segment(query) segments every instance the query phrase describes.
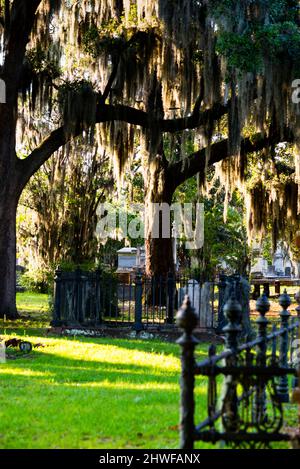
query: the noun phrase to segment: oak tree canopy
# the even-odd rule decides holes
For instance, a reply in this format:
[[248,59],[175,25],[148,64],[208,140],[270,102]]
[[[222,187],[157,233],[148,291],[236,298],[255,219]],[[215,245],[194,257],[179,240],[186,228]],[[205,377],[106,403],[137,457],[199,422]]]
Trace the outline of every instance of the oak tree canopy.
[[[121,184],[124,171],[137,146],[142,151],[146,208],[152,202],[171,202],[176,187],[197,173],[204,189],[208,166],[216,165],[216,173],[226,188],[227,201],[235,187],[243,191],[247,200],[249,233],[263,232],[268,222],[272,219],[275,239],[286,227],[286,219],[291,232],[297,226],[300,203],[299,182],[299,109],[292,99],[294,80],[299,78],[300,43],[298,2],[293,0],[202,0],[80,0],[32,0],[1,0],[0,5],[1,64],[0,77],[5,82],[7,99],[0,108],[0,315],[16,316],[15,297],[15,277],[16,209],[20,195],[32,175],[56,152],[69,141],[81,135],[90,145],[94,140],[112,156],[115,175]],[[151,213],[146,212],[147,273],[165,273],[172,264],[172,252],[169,240],[151,238]],[[178,141],[179,135],[182,143],[188,135],[194,142],[194,151],[187,155],[182,144],[182,151],[166,156],[164,141],[166,137]],[[261,169],[251,187],[247,183],[247,164],[253,153],[257,156]],[[293,161],[285,175],[278,152],[278,144],[290,145]]]

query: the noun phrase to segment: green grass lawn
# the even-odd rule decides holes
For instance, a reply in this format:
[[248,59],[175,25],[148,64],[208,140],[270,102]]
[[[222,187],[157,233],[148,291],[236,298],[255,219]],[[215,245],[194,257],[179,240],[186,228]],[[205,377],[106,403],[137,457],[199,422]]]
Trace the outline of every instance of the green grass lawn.
[[[0,448],[178,448],[178,422],[179,386],[178,382],[180,369],[177,345],[151,341],[108,339],[78,339],[34,337],[28,337],[34,343],[42,341],[47,347],[35,350],[26,357],[10,360],[0,366],[1,385],[0,390]],[[197,394],[200,401],[204,404],[206,388],[203,383],[197,386]]]
[[0,331],[3,332],[3,330],[13,328],[14,330],[19,329],[23,330],[32,329],[43,330],[41,329],[49,328],[51,318],[51,314],[49,310],[49,297],[47,294],[43,294],[31,292],[25,292],[23,293],[17,293],[17,308],[20,315],[20,319],[14,321],[10,321],[6,319],[0,319]]
[[[0,329],[1,337],[24,337],[36,344],[43,343],[46,347],[34,349],[29,355],[21,356],[17,352],[12,354],[10,359],[0,365],[0,448],[145,448],[149,449],[164,448],[179,448],[178,426],[179,416],[179,382],[180,366],[178,345],[155,340],[119,339],[103,338],[99,339],[55,337],[47,335],[46,329],[49,325],[48,301],[47,295],[18,294],[18,305],[23,317],[16,322],[6,322]],[[197,377],[196,396],[196,422],[206,419],[206,380]],[[295,406],[288,406],[288,424],[295,423],[297,412]],[[198,348],[198,359],[206,357],[208,344],[201,344]],[[205,448],[210,446],[199,443],[198,447]]]
[[17,305],[18,309],[22,312],[36,313],[43,312],[47,312],[49,307],[48,294],[43,294],[32,292],[24,292],[22,293],[17,293]]

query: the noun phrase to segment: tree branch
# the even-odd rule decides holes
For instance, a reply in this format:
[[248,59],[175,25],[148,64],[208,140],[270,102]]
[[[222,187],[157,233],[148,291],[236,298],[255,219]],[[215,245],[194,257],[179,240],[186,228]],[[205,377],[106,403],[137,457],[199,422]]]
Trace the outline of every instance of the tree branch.
[[[10,18],[7,27],[8,28],[6,49],[7,51],[4,68],[10,68],[14,65],[19,68],[22,64],[26,46],[33,26],[36,12],[42,0],[33,0],[29,1],[25,0],[14,0],[11,8],[10,15],[6,14],[6,16]],[[13,69],[8,71],[12,73]]]
[[213,105],[211,109],[208,109],[200,113],[196,104],[194,111],[190,116],[182,118],[172,119],[166,119],[159,123],[161,126],[163,132],[173,133],[185,130],[191,130],[199,127],[204,126],[211,120],[218,120],[228,112],[228,102],[226,105],[218,103]]
[[[172,187],[170,188],[174,191],[178,186],[197,174],[205,171],[206,163],[206,147],[192,154],[187,158],[174,163],[170,164],[168,170],[170,183]],[[241,155],[244,156],[250,153],[261,150],[275,143],[268,138],[258,133],[254,138],[255,139],[246,138],[241,141]],[[228,152],[228,140],[225,139],[212,145],[211,144],[210,157],[208,164],[210,166],[231,156]],[[285,141],[292,141],[292,136],[288,132]],[[279,138],[277,144],[282,140]]]
[[[80,135],[81,129],[72,135],[66,131],[67,126],[62,126],[51,133],[26,159],[17,161],[20,168],[20,176],[25,186],[29,179],[50,156],[62,146],[66,144],[71,139]],[[96,117],[96,123],[100,123],[114,121],[122,121],[148,129],[149,123],[148,114],[144,111],[133,108],[129,106],[119,105],[103,105],[98,107]],[[203,124],[209,118],[211,113],[216,119],[222,115],[227,107],[220,105],[216,105],[211,110],[207,110],[202,113],[195,119],[193,115],[185,119],[161,120],[156,124],[165,132],[175,132],[183,130],[187,128],[193,128]]]
[[24,187],[34,173],[50,158],[52,154],[56,151],[62,146],[66,144],[70,139],[63,126],[54,131],[36,148],[32,152],[28,157],[22,160],[19,159],[17,162],[18,171],[19,175],[19,180],[21,187]]
[[[76,133],[71,134],[67,130],[67,126],[62,126],[55,130],[26,158],[22,160],[18,160],[17,163],[19,170],[19,176],[21,185],[24,187],[32,175],[50,158],[52,154],[69,141],[82,133],[81,128],[76,131]],[[116,106],[105,105],[97,111],[96,120],[97,123],[106,122],[116,120],[124,121],[136,125],[147,126],[147,113],[125,106],[118,105]]]
[[112,86],[116,78],[120,60],[118,60],[113,66],[112,71],[107,83],[104,91],[100,99],[102,104],[105,104],[106,99],[108,98],[109,94],[111,91]]

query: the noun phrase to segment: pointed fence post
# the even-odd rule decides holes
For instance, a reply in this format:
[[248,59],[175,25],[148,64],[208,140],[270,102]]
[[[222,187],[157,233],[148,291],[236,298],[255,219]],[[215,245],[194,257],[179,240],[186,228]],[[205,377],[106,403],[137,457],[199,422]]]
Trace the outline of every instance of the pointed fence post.
[[[298,349],[298,345],[300,342],[300,330],[299,326],[300,322],[300,290],[298,290],[298,291],[295,295],[295,299],[298,305],[295,309],[296,313],[297,313],[297,317],[296,321],[298,322],[298,328],[295,334],[294,338],[296,346],[296,348],[292,343],[292,352],[294,355],[294,347],[296,350],[296,361],[295,365],[299,373],[300,369],[300,364],[298,361],[297,363],[298,355],[297,351]],[[300,389],[299,388],[299,378],[300,377],[296,376],[293,379],[293,386],[292,384],[293,389],[296,388]],[[293,355],[292,357],[292,363],[293,361]],[[294,363],[291,364],[294,365]],[[299,416],[300,418],[300,413]]]
[[53,315],[53,319],[51,322],[51,326],[56,327],[58,327],[62,325],[61,315],[61,311],[62,289],[62,271],[60,267],[61,266],[58,266],[55,272],[54,281],[54,304]]
[[174,320],[174,313],[175,293],[175,277],[173,273],[174,272],[169,272],[167,278],[167,323],[169,324],[173,324]]
[[193,449],[194,445],[194,434],[195,430],[194,417],[195,404],[194,397],[194,390],[195,378],[194,371],[195,361],[194,352],[196,345],[200,342],[192,335],[193,331],[197,325],[198,319],[195,310],[192,306],[188,295],[185,295],[184,301],[176,316],[176,324],[184,331],[182,336],[177,341],[181,348],[181,379],[180,386],[181,392],[180,415],[180,448],[187,450]]
[[272,329],[272,337],[273,335],[272,342],[272,348],[271,357],[272,365],[275,365],[277,362],[277,338],[275,335],[277,331],[277,327],[276,324],[273,324]]
[[[226,358],[226,366],[231,367],[237,366],[238,335],[242,330],[241,322],[242,318],[242,308],[236,297],[236,289],[233,285],[231,297],[224,306],[224,313],[229,323],[222,329],[226,336],[226,349],[232,353]],[[231,375],[227,375],[224,384],[224,390],[222,406],[222,420],[223,426],[226,431],[238,431],[238,415],[237,378]]]
[[[266,339],[267,335],[267,329],[269,322],[265,315],[269,311],[270,307],[270,303],[265,292],[264,294],[257,300],[256,304],[256,308],[260,315],[256,321],[258,328],[258,339],[260,339],[257,349],[257,356],[256,360],[259,367],[266,368],[267,341]],[[256,399],[256,419],[258,423],[264,422],[266,411],[266,394],[265,385],[263,381],[257,386]]]
[[[284,292],[279,298],[279,303],[283,310],[279,313],[281,320],[281,327],[284,331],[280,338],[280,366],[284,368],[288,368],[288,342],[289,336],[288,330],[290,314],[287,308],[291,305],[291,300],[285,288]],[[288,379],[287,374],[279,378],[277,389],[280,401],[284,403],[289,403],[289,392]]]
[[300,290],[298,290],[298,291],[295,295],[295,299],[298,305],[295,309],[297,314],[297,318],[299,322],[300,320]]
[[140,332],[143,328],[142,319],[142,274],[140,270],[139,269],[136,273],[135,284],[135,318],[134,329],[136,332]]
[[78,266],[75,271],[76,292],[76,306],[75,317],[77,322],[81,325],[83,325],[85,321],[85,312],[83,309],[83,296],[82,298],[83,293],[82,284],[83,280],[82,279],[82,272],[80,267]]
[[[300,447],[300,389],[299,385],[300,381],[300,364],[298,363],[297,362],[298,372],[298,378],[296,378],[296,382],[295,383],[297,387],[294,389],[293,394],[293,402],[298,403],[298,426],[299,424],[298,434],[293,443],[293,445],[295,449],[299,449]],[[297,308],[296,306],[297,317],[298,323],[300,320],[300,290],[296,293],[295,298],[298,304]],[[300,340],[300,330],[298,327],[298,336]]]
[[100,267],[98,267],[95,272],[95,283],[96,287],[95,296],[95,306],[96,322],[96,326],[101,325],[102,323],[101,299],[101,293],[102,295],[101,286],[101,271]]

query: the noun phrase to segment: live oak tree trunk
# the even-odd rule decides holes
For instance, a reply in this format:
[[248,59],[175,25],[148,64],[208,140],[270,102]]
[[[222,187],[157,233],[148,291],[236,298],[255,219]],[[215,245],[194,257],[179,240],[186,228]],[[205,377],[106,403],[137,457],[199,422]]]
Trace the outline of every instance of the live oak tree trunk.
[[148,113],[149,127],[146,139],[143,158],[144,178],[145,204],[145,240],[146,262],[146,274],[156,277],[159,276],[166,276],[167,273],[174,270],[172,247],[171,229],[171,225],[168,221],[163,234],[162,215],[154,217],[154,208],[158,209],[158,204],[165,204],[165,209],[169,210],[172,201],[173,191],[171,187],[168,169],[169,165],[164,153],[163,136],[160,126],[154,123],[163,118],[164,114],[162,98],[162,87],[161,83],[157,78],[155,70],[149,80],[149,85],[146,108]]
[[20,195],[27,181],[23,174],[23,164],[16,156],[16,128],[18,112],[18,92],[26,48],[33,25],[36,11],[42,0],[33,0],[29,2],[24,0],[6,3],[10,10],[6,17],[7,23],[4,24],[5,35],[4,60],[0,72],[0,77],[6,88],[6,102],[0,104],[0,317],[17,318],[16,299],[16,212]]
[[18,201],[23,188],[21,164],[17,157],[15,149],[16,120],[17,110],[17,91],[12,82],[7,77],[6,81],[6,103],[0,105],[0,317],[6,317],[12,319],[17,318],[16,299],[16,216]]
[[15,150],[14,134],[11,132],[14,126],[12,119],[12,113],[6,110],[0,104],[1,109],[0,122],[0,300],[0,318],[6,317],[13,319],[17,317],[16,302],[16,215],[18,202],[21,191],[20,176]]
[[[162,220],[161,216],[155,218],[153,212],[154,204],[166,204],[165,206],[166,214],[171,205],[173,192],[169,183],[167,163],[161,155],[157,155],[151,162],[144,176],[145,198],[145,239],[146,261],[146,274],[154,276],[164,276],[170,271],[174,271],[174,265],[172,248],[171,227],[171,223],[168,223],[168,216],[167,216],[165,229],[167,230],[166,237],[162,237]],[[153,222],[157,224],[159,220],[159,227],[155,226],[153,229]],[[158,235],[160,237],[153,237],[153,230]],[[160,206],[156,205],[156,209]]]
[[13,319],[17,317],[16,302],[16,216],[17,204],[16,195],[2,186],[1,190],[0,207],[0,296],[1,300],[0,307],[0,317],[3,318],[5,314],[7,318]]

